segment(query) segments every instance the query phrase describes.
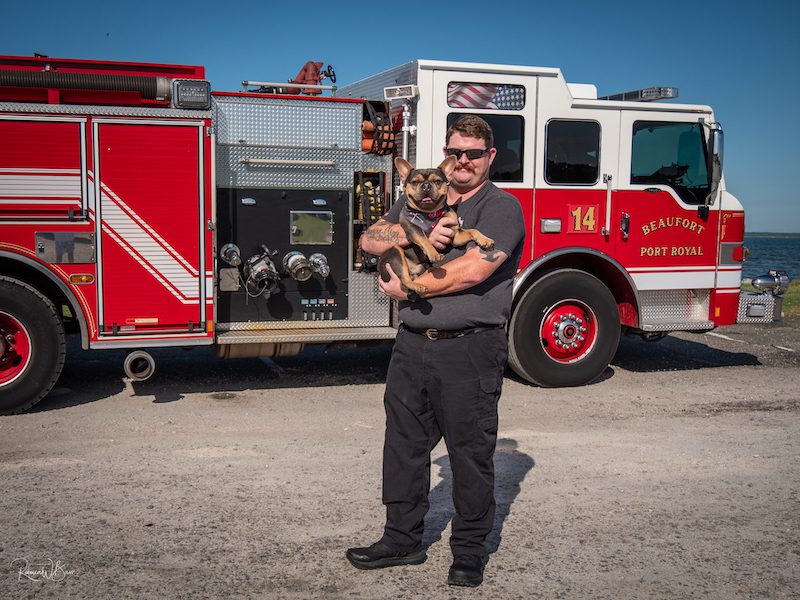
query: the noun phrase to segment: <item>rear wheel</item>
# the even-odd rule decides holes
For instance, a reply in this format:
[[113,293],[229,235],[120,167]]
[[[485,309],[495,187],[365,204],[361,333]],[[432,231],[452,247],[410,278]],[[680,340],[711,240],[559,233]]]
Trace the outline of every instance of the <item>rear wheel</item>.
[[60,375],[65,360],[65,338],[63,325],[52,302],[36,290],[24,283],[5,277],[0,277],[0,414],[15,414],[33,406],[49,392]]
[[539,279],[525,292],[517,305],[509,327],[509,363],[516,373],[527,380],[545,387],[559,387],[583,385],[593,380],[605,370],[617,349],[620,335],[620,324],[616,300],[607,287],[594,276],[580,270],[560,270],[548,274]]

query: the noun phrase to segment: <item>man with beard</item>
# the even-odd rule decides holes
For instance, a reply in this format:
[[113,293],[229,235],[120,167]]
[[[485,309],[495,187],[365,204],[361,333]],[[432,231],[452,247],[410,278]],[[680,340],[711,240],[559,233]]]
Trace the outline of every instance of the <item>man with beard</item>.
[[[493,457],[497,438],[499,397],[507,358],[506,322],[510,315],[512,282],[520,261],[525,231],[519,202],[488,180],[489,169],[496,155],[491,128],[482,118],[465,114],[447,130],[445,153],[459,159],[449,184],[447,205],[456,211],[462,229],[474,228],[495,241],[493,250],[484,250],[473,243],[461,248],[450,247],[456,219],[442,218],[427,236],[431,242],[446,257],[417,279],[428,291],[411,302],[395,274],[386,282],[379,278],[380,291],[399,302],[400,325],[390,363],[385,392],[386,430],[383,458],[383,499],[387,514],[383,537],[371,546],[348,549],[346,556],[356,568],[367,569],[422,563],[427,557],[422,541],[430,484],[431,451],[444,437],[453,474],[454,515],[450,544],[454,559],[447,578],[450,585],[477,586],[482,582],[486,556],[485,540],[492,529],[495,510]],[[360,238],[363,251],[379,255],[395,245],[409,245],[398,220],[405,200],[401,199]]]

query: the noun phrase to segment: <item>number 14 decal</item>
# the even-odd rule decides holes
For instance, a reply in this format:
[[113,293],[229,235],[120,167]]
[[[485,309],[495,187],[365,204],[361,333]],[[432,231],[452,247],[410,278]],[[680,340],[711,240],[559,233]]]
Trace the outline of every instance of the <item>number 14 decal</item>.
[[597,229],[596,212],[597,214],[597,205],[568,205],[569,216],[567,233],[595,233]]

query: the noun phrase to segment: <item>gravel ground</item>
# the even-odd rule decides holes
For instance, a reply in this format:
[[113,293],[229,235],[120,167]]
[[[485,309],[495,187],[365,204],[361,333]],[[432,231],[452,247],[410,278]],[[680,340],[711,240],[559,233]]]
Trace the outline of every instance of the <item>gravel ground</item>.
[[498,512],[484,584],[478,589],[448,588],[451,477],[443,446],[435,449],[430,511],[425,534],[429,558],[424,565],[369,572],[354,570],[343,557],[346,547],[374,542],[381,534],[380,461],[383,436],[382,390],[389,356],[388,347],[325,353],[313,348],[300,357],[221,361],[209,349],[156,351],[157,373],[150,381],[132,385],[121,376],[121,352],[71,352],[63,377],[48,398],[28,414],[0,418],[0,529],[0,598],[644,598],[798,598],[800,589],[800,318],[771,327],[735,326],[704,334],[677,333],[655,344],[624,337],[612,365],[597,383],[581,388],[547,390],[531,387],[509,374],[504,385],[497,464]]

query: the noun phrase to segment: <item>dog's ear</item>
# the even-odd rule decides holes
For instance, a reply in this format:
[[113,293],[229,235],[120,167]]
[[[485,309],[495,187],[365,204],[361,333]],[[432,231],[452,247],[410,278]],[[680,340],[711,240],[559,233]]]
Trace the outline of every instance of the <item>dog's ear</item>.
[[445,174],[445,177],[449,180],[458,163],[458,159],[454,156],[450,155],[440,164],[438,168]]
[[399,172],[401,180],[405,182],[408,176],[415,168],[407,161],[401,157],[397,157],[394,162],[395,166]]

